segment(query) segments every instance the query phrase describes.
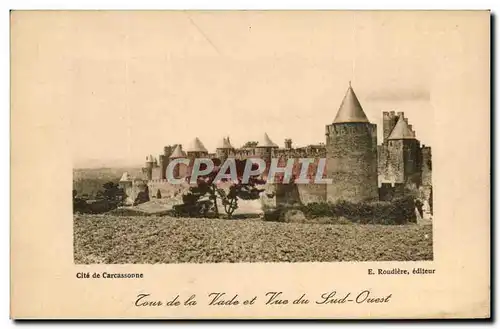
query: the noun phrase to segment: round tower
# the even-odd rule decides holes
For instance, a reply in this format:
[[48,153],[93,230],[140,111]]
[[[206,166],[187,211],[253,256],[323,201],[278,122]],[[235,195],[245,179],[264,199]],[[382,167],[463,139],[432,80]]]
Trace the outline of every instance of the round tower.
[[146,159],[145,168],[147,180],[151,180],[152,178],[152,172],[154,164],[153,156],[151,155],[147,156]]
[[[186,171],[186,165],[181,163],[178,163],[173,169],[173,175],[175,179],[179,179],[183,175],[185,175]],[[180,158],[186,158],[186,154],[182,151],[182,147],[179,143],[170,156],[170,160],[172,160]]]
[[388,157],[388,166],[395,183],[401,183],[406,185],[409,187],[413,186],[417,187],[421,185],[422,177],[421,173],[422,163],[422,156],[419,141],[416,139],[415,134],[405,117],[403,112],[398,112],[398,120],[387,139]]
[[118,184],[119,184],[120,188],[122,188],[125,193],[126,197],[125,203],[128,204],[132,204],[134,200],[133,199],[133,180],[131,176],[130,176],[128,172],[124,172]]
[[255,148],[255,155],[264,160],[266,164],[266,168],[265,173],[267,175],[270,165],[273,153],[273,150],[278,148],[278,145],[273,142],[265,132],[264,135],[259,139],[257,144]]
[[208,156],[208,151],[198,137],[196,137],[189,145],[187,149],[187,155],[190,159],[206,157]]
[[232,150],[234,149],[230,142],[229,137],[225,137],[227,138],[223,138],[217,146],[216,151],[216,157],[220,159],[222,163],[228,158],[231,153]]
[[327,201],[332,202],[343,200],[357,202],[378,200],[377,147],[377,132],[376,125],[370,123],[359,102],[350,84],[348,89],[332,124],[326,126],[326,146],[327,152],[326,177],[333,181],[327,187]]

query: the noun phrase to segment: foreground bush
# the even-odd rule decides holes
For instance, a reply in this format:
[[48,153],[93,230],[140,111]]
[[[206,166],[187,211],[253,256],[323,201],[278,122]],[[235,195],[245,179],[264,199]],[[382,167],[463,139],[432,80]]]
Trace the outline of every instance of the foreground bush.
[[415,202],[414,198],[409,196],[385,202],[368,202],[356,203],[345,201],[340,201],[336,203],[312,203],[307,205],[295,206],[282,206],[272,209],[265,210],[264,220],[281,222],[286,221],[282,214],[291,209],[296,209],[302,211],[306,217],[313,222],[343,224],[349,223],[372,224],[395,225],[406,224],[410,222],[416,222],[415,207]]

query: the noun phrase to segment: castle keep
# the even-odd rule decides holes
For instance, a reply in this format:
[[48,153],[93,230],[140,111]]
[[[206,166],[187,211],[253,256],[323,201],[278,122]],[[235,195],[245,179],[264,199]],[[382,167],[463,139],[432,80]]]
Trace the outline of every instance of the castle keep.
[[377,126],[370,123],[361,106],[351,86],[350,85],[332,124],[326,126],[326,133],[327,177],[332,178],[333,182],[327,186],[327,201],[335,202],[342,199],[352,201],[372,201],[378,199],[377,162]]
[[[214,153],[209,152],[197,136],[185,149],[179,144],[165,146],[162,153],[156,158],[151,155],[147,156],[142,179],[151,197],[160,195],[164,198],[182,193],[187,187],[187,183],[179,185],[173,185],[166,181],[166,169],[170,161],[177,158],[187,158],[191,160],[202,157],[212,159],[216,165],[231,157],[241,161],[251,158],[262,158],[268,165],[272,158],[278,158],[280,166],[285,166],[288,159],[314,158],[315,162],[309,167],[310,179],[315,175],[319,159],[327,159],[323,177],[332,180],[332,184],[282,184],[277,189],[277,202],[289,202],[291,198],[302,203],[319,202],[333,202],[344,200],[355,202],[385,200],[400,196],[409,191],[416,192],[427,208],[432,204],[432,168],[431,147],[420,144],[411,125],[403,112],[383,112],[383,139],[379,146],[377,140],[377,125],[369,121],[353,89],[350,84],[332,123],[326,125],[325,134],[325,142],[301,147],[293,147],[291,139],[285,139],[283,149],[273,142],[266,132],[254,147],[236,148],[231,144],[229,137],[222,137]],[[124,175],[120,182],[131,199],[137,194],[139,184],[137,180]],[[189,171],[189,166],[183,164],[175,166],[174,178],[184,177]],[[293,173],[298,175],[301,167],[296,160]],[[295,193],[290,192],[293,186]]]

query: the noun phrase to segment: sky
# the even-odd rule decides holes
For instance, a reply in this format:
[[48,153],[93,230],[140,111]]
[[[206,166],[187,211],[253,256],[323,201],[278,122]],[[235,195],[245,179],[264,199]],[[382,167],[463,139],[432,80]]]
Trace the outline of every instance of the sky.
[[62,93],[71,100],[71,118],[73,161],[76,167],[143,165],[147,154],[159,155],[164,146],[179,143],[185,146],[197,136],[212,153],[222,136],[229,136],[234,147],[239,147],[249,140],[257,140],[265,131],[276,144],[283,146],[285,138],[291,138],[295,146],[325,142],[325,126],[333,121],[350,81],[370,121],[377,124],[381,144],[382,111],[404,111],[422,144],[433,144],[433,93],[438,90],[434,77],[444,59],[439,50],[440,43],[445,42],[460,46],[459,33],[453,33],[453,22],[440,20],[438,14],[417,15],[400,13],[362,12],[179,12],[83,12],[62,17],[55,14],[51,21],[58,31],[48,42],[60,50],[60,61],[66,71]]

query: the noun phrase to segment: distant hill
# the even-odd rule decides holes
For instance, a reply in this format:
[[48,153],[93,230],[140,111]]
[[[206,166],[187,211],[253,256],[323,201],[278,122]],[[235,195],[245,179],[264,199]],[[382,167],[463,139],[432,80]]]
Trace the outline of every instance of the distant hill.
[[138,167],[115,167],[111,168],[107,167],[101,168],[77,168],[73,170],[73,180],[97,178],[100,179],[105,179],[107,178],[111,180],[116,179],[114,178],[120,179],[120,178],[124,172],[128,172],[132,177],[142,177],[142,169]]
[[96,193],[102,189],[103,184],[111,181],[117,183],[124,172],[128,172],[131,177],[142,177],[142,169],[137,167],[125,167],[121,168],[81,168],[73,170],[73,189],[75,189],[80,196],[84,194],[91,196],[95,196]]

